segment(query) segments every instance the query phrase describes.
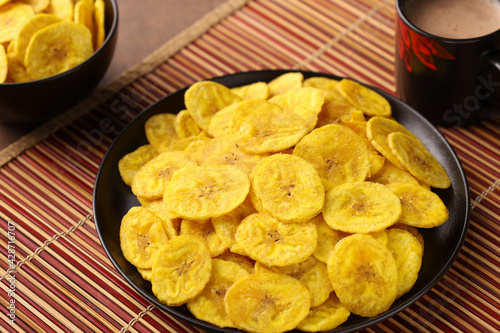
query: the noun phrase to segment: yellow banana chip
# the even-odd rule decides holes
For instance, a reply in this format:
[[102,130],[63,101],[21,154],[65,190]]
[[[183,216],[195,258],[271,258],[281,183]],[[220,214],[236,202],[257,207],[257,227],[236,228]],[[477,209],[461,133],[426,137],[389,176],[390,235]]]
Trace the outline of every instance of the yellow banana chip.
[[318,239],[317,246],[314,253],[313,252],[314,257],[322,262],[326,263],[330,255],[338,241],[348,235],[348,234],[338,230],[332,229],[325,221],[322,214],[320,214],[312,220],[316,225],[318,230]]
[[299,72],[290,72],[281,75],[275,78],[268,83],[269,91],[269,97],[271,97],[283,93],[287,91],[296,89],[301,87],[304,79],[303,74]]
[[418,229],[414,227],[401,223],[397,223],[390,227],[392,228],[396,228],[404,230],[409,232],[414,236],[416,237],[420,244],[423,250],[425,244],[424,239],[422,235]]
[[333,289],[330,279],[328,275],[326,263],[321,262],[312,256],[310,256],[305,261],[298,263],[281,267],[275,266],[268,266],[264,265],[259,262],[256,262],[255,269],[256,273],[265,272],[273,272],[288,275],[297,279],[307,287],[311,296],[311,307],[315,307],[325,302],[328,298]]
[[143,165],[158,155],[155,149],[150,145],[142,145],[132,152],[127,154],[120,159],[118,164],[118,168],[122,179],[126,184],[130,186],[132,185],[132,181],[136,174]]
[[24,25],[34,14],[33,8],[29,5],[17,1],[8,3],[0,7],[0,44],[9,42],[16,38],[20,30]]
[[5,82],[7,78],[8,68],[7,56],[5,48],[0,43],[0,83],[4,83]]
[[333,291],[325,302],[318,306],[311,308],[306,318],[297,325],[297,329],[307,332],[316,332],[332,330],[336,328],[349,319],[350,313],[340,302],[340,301]]
[[313,87],[318,89],[322,91],[323,95],[324,95],[325,103],[336,102],[344,102],[345,104],[345,100],[339,92],[337,88],[339,82],[340,81],[324,77],[309,77],[303,81],[303,87]]
[[313,254],[317,244],[318,232],[314,222],[296,223],[284,223],[274,218],[267,213],[256,213],[245,218],[237,229],[235,236],[236,241],[248,256],[257,261],[269,266],[284,266],[304,261]]
[[95,30],[94,37],[94,49],[96,50],[103,44],[105,37],[105,2],[102,0],[95,0],[94,5],[94,25],[95,23],[94,32]]
[[250,84],[238,87],[230,88],[231,92],[239,96],[244,100],[257,99],[267,99],[269,96],[269,88],[266,82],[256,82]]
[[294,146],[308,131],[306,123],[302,117],[290,111],[284,110],[277,105],[264,100],[249,100],[241,103],[234,109],[232,120],[232,132],[235,134],[236,142],[243,151],[254,154],[270,153],[279,152]]
[[333,184],[332,187],[348,182],[357,182],[364,181],[370,172],[370,163],[367,146],[360,137],[352,130],[346,127],[336,124],[332,124],[315,129],[305,136],[294,148],[293,155],[301,157],[314,165],[320,176]]
[[[74,22],[81,24],[87,27],[91,32],[93,36],[95,35],[94,16],[94,2],[91,0],[80,0],[74,4]],[[95,50],[98,48],[94,48]]]
[[396,265],[398,269],[398,291],[397,298],[408,292],[412,288],[416,281],[422,264],[423,250],[418,239],[409,232],[398,228],[391,228],[387,230],[388,239],[387,246],[392,253],[395,259]]
[[24,64],[26,55],[26,51],[29,44],[34,34],[43,28],[50,25],[61,21],[62,20],[58,17],[51,14],[41,13],[34,16],[24,24],[20,30],[16,41],[15,48],[16,55],[19,61]]
[[163,145],[166,141],[166,145],[169,145],[180,139],[175,129],[176,115],[169,113],[162,113],[151,116],[145,123],[145,131],[148,142],[152,145],[155,149],[160,150],[161,145]]
[[318,119],[316,127],[321,127],[330,124],[340,124],[347,121],[352,120],[353,116],[352,115],[354,111],[359,111],[351,105],[344,102],[339,102],[335,101],[327,102],[325,101],[319,114],[318,115]]
[[255,262],[251,259],[245,255],[234,253],[230,251],[227,251],[215,258],[235,263],[244,269],[250,274],[256,273],[254,268]]
[[47,9],[47,12],[56,16],[66,21],[73,21],[74,15],[74,7],[73,0],[51,0],[49,5]]
[[199,135],[202,131],[197,124],[194,119],[191,115],[187,110],[182,110],[176,115],[176,119],[174,125],[175,130],[179,138],[184,138]]
[[307,288],[297,280],[289,276],[275,273],[255,273],[247,276],[237,281],[228,289],[224,302],[227,315],[237,328],[251,332],[283,332],[288,331],[294,328],[307,316],[310,306],[309,300],[310,296]]
[[347,79],[342,79],[337,86],[338,90],[349,103],[368,116],[379,116],[388,117],[392,115],[392,110],[388,100],[374,90],[366,87],[355,81]]
[[155,260],[159,250],[169,240],[167,234],[164,232],[161,219],[145,208],[140,206],[136,207],[132,207],[123,218],[120,227],[120,244],[124,257],[135,266],[139,268],[148,269],[152,268],[154,260]]
[[250,183],[249,179],[246,173],[233,166],[225,165],[207,165],[205,166],[192,166],[186,167],[175,172],[169,182],[165,186],[164,197],[164,202],[168,210],[179,217],[195,220],[205,220],[214,217],[221,216],[228,213],[240,205],[245,199],[249,191]]
[[155,296],[162,302],[170,306],[179,306],[189,301],[199,295],[203,290],[211,278],[212,272],[212,259],[208,249],[201,239],[197,236],[185,235],[181,235],[170,240],[159,250],[157,258],[153,266],[151,279],[152,289]]
[[388,160],[385,160],[384,163],[378,172],[372,175],[368,180],[370,181],[379,183],[384,185],[388,185],[392,183],[406,183],[415,185],[419,185],[418,180],[414,177],[407,171],[397,167]]
[[444,189],[449,187],[451,183],[446,171],[443,167],[420,140],[412,135],[410,135],[400,132],[393,132],[388,135],[388,144],[391,150],[403,167],[407,170],[416,178],[420,181],[432,187]]
[[346,237],[339,241],[327,263],[328,272],[335,292],[343,306],[353,313],[363,317],[370,317],[375,316],[389,309],[395,300],[398,292],[398,271],[395,259],[389,249],[371,236],[363,234],[356,234]]
[[402,206],[402,214],[397,222],[420,228],[431,228],[439,226],[448,220],[449,212],[443,201],[441,199],[437,194],[418,185],[414,185],[406,183],[394,183],[387,186],[400,198]]
[[[250,197],[256,208],[269,213],[280,221],[299,223],[307,221],[319,214],[324,204],[325,191],[321,179],[318,174],[313,165],[301,158],[293,155],[285,154],[275,154],[260,161],[253,170],[250,177],[251,181],[251,195]],[[256,205],[255,201],[259,201]]]
[[187,111],[189,112],[200,128],[207,132],[210,121],[214,114],[231,104],[240,101],[240,97],[232,93],[230,89],[218,83],[211,81],[199,81],[190,86],[185,93],[185,103]]
[[358,182],[356,183],[348,183],[340,185],[327,193],[323,210],[323,216],[328,225],[334,229],[350,233],[363,233],[376,232],[384,229],[396,223],[401,215],[402,211],[402,207],[399,197],[384,185],[370,182]]
[[249,275],[247,271],[237,264],[232,262],[219,259],[212,259],[212,275],[210,279],[202,293],[193,299],[187,302],[187,307],[194,316],[199,319],[213,324],[219,327],[234,327],[234,325],[227,315],[224,304],[224,298],[228,290],[236,281]]
[[35,33],[30,42],[26,51],[25,64],[28,75],[35,80],[41,79],[61,73],[70,69],[78,65],[90,57],[93,53],[92,36],[89,30],[85,27],[77,23],[64,21],[49,25]]
[[135,195],[148,199],[157,199],[163,197],[166,185],[172,178],[176,171],[190,166],[194,166],[197,164],[190,160],[187,155],[182,152],[177,151],[175,152],[166,152],[158,155],[143,165],[136,173],[132,181],[131,187],[132,191]]
[[182,235],[193,235],[197,236],[202,239],[207,246],[210,252],[211,257],[216,257],[220,255],[225,252],[228,248],[221,240],[214,228],[212,224],[210,219],[203,221],[195,221],[186,219],[182,219],[180,233]]

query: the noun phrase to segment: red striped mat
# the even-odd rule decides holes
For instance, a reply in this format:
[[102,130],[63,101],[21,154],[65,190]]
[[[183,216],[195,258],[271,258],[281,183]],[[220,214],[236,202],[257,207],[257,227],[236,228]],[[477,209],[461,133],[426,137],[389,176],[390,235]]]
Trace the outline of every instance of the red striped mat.
[[[159,53],[137,68],[153,68],[149,72],[132,71],[108,87],[106,100],[92,104],[55,130],[42,134],[38,140],[4,164],[0,170],[0,216],[1,234],[0,289],[1,332],[197,332],[195,328],[178,321],[151,305],[134,291],[117,272],[106,256],[97,236],[92,215],[92,197],[93,183],[101,160],[108,147],[123,127],[141,111],[164,96],[195,81],[230,73],[271,68],[300,69],[330,73],[353,78],[390,92],[394,91],[393,73],[395,8],[393,0],[380,1],[374,0],[253,0],[226,17],[219,10],[217,23],[194,40],[190,40],[173,52]],[[431,291],[415,304],[396,316],[366,330],[372,332],[499,332],[500,284],[500,123],[498,118],[468,129],[440,129],[458,153],[467,174],[472,198],[472,211],[470,229],[462,251],[448,273]],[[8,322],[14,300],[15,326]]]

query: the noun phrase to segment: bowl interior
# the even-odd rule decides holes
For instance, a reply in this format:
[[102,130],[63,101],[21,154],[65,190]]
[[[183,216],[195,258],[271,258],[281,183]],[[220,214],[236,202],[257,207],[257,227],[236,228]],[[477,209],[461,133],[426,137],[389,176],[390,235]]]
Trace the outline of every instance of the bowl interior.
[[[452,148],[439,131],[419,114],[408,106],[393,96],[374,88],[388,99],[393,109],[393,114],[396,119],[420,138],[444,167],[451,178],[452,186],[448,189],[436,191],[450,211],[449,220],[439,227],[421,231],[425,241],[425,248],[423,262],[419,277],[412,290],[394,302],[389,310],[375,317],[367,318],[351,315],[347,322],[331,332],[354,332],[375,324],[397,314],[415,302],[432,288],[447,271],[455,259],[462,245],[467,230],[469,217],[469,196],[466,178],[460,162]],[[226,332],[238,331],[231,329],[221,329],[193,317],[186,307],[169,307],[159,302],[151,291],[151,284],[143,279],[134,266],[127,262],[121,252],[119,240],[119,229],[122,217],[133,206],[139,205],[138,201],[121,179],[117,167],[119,159],[139,146],[147,143],[144,128],[145,121],[154,114],[166,112],[176,113],[184,108],[184,94],[185,88],[161,100],[136,117],[122,132],[108,150],[101,164],[95,183],[93,202],[96,227],[103,246],[110,259],[122,276],[142,295],[158,307],[171,314],[209,331]],[[289,70],[269,70],[234,74],[212,79],[229,87],[239,86],[258,81],[267,82]],[[336,79],[341,79],[332,75],[309,72],[302,72],[306,78],[313,76],[323,76]]]

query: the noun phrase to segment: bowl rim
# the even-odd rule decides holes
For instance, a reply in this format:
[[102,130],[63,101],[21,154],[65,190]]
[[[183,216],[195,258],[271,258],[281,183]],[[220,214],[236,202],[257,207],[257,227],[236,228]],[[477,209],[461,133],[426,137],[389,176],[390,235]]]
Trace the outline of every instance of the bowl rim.
[[23,82],[1,83],[0,87],[5,86],[13,87],[16,86],[25,86],[41,84],[48,81],[56,80],[59,78],[70,74],[94,59],[101,50],[108,44],[112,38],[116,33],[118,28],[118,21],[119,17],[117,0],[109,0],[111,5],[113,9],[113,20],[111,24],[110,28],[102,45],[96,50],[95,50],[91,56],[81,63],[61,73],[42,79]]

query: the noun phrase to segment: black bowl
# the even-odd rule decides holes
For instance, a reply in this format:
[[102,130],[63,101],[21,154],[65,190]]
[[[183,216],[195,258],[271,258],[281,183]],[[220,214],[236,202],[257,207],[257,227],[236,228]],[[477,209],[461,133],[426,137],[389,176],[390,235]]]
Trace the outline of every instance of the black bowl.
[[44,79],[20,83],[8,83],[0,84],[0,123],[7,124],[33,123],[45,121],[73,106],[95,89],[109,67],[114,54],[118,33],[118,6],[116,0],[105,0],[105,27],[106,35],[103,45],[86,61],[63,73]]
[[[451,179],[451,188],[435,191],[443,200],[450,212],[449,220],[437,228],[421,230],[425,243],[423,263],[417,282],[409,292],[394,302],[389,310],[375,317],[367,318],[351,315],[347,321],[332,332],[355,332],[380,322],[397,314],[411,305],[428,292],[443,276],[451,266],[459,252],[465,238],[469,222],[469,196],[467,180],[460,162],[451,146],[439,131],[417,112],[393,96],[373,88],[386,97],[392,105],[394,117],[422,140],[445,168]],[[159,302],[152,292],[150,282],[144,280],[133,265],[124,258],[120,249],[119,230],[121,219],[132,206],[140,205],[138,201],[121,179],[118,170],[118,162],[121,157],[147,142],[144,130],[145,121],[154,114],[167,112],[176,113],[184,108],[184,96],[185,88],[164,98],[143,112],[126,127],[109,148],[100,166],[95,182],[93,201],[94,219],[97,231],[105,251],[116,268],[121,274],[136,290],[153,304],[176,317],[209,331],[220,332],[238,332],[233,329],[221,329],[210,324],[196,319],[185,307],[170,307]],[[233,87],[259,81],[269,81],[289,70],[268,70],[234,74],[212,79],[229,87]],[[336,79],[340,78],[332,75],[303,71],[304,77],[321,76]]]

